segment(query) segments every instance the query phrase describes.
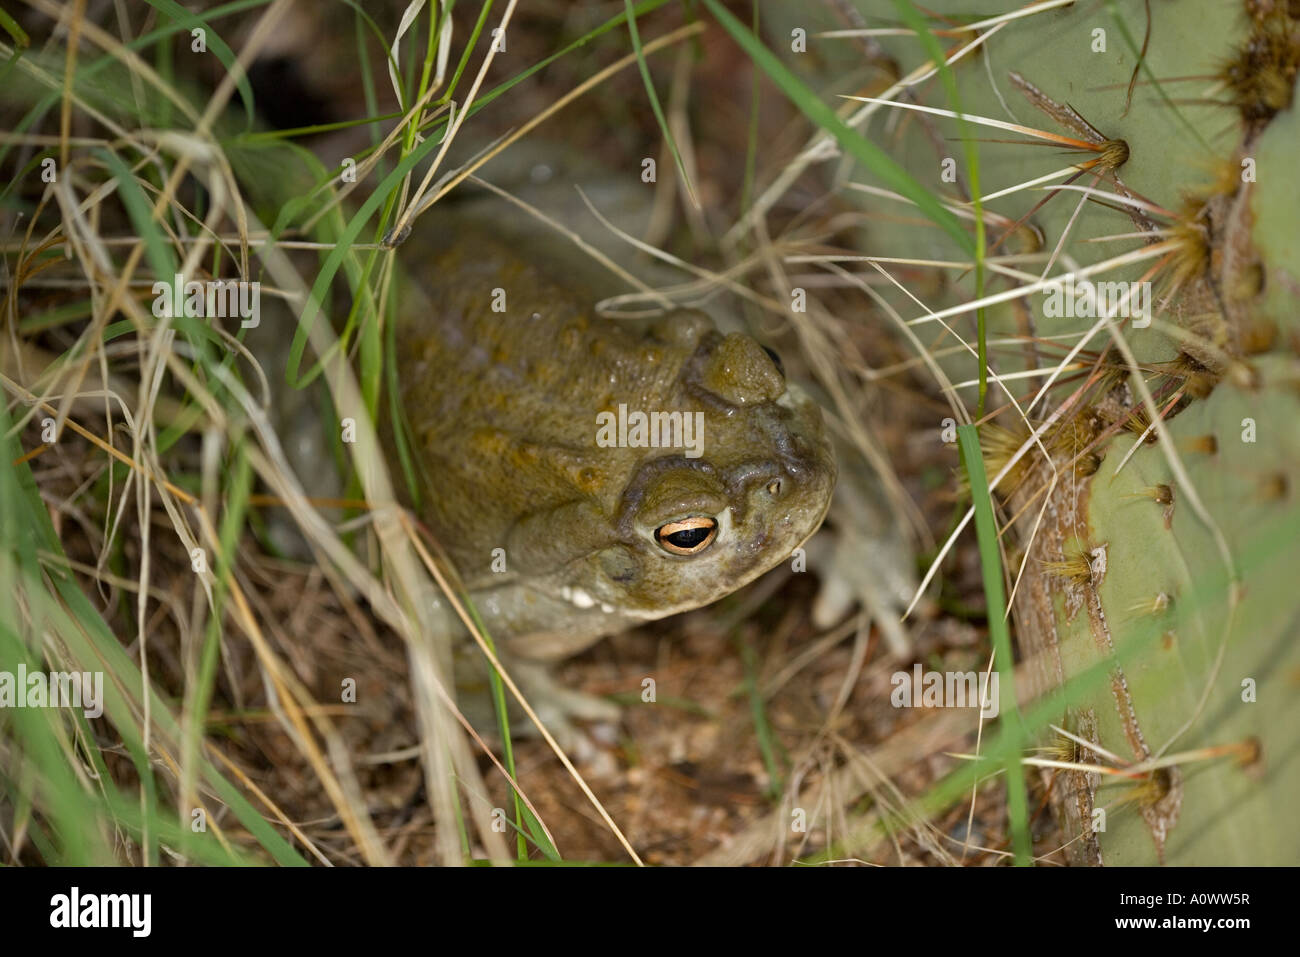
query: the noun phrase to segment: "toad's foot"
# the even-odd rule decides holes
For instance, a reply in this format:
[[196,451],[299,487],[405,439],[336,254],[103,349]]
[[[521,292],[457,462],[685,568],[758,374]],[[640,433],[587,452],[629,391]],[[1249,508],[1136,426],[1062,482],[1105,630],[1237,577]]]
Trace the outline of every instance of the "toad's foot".
[[890,651],[897,657],[906,658],[911,655],[911,639],[901,617],[915,590],[913,553],[894,519],[867,496],[854,489],[851,481],[842,481],[836,491],[831,510],[832,527],[823,528],[806,546],[809,565],[818,572],[822,585],[813,606],[813,624],[822,629],[831,627],[855,607],[861,607],[878,625]]
[[[608,757],[595,740],[613,737],[622,712],[619,706],[605,698],[564,687],[554,678],[549,665],[498,652],[499,660],[540,722],[565,752],[570,754],[579,765],[601,766]],[[488,664],[477,648],[467,648],[457,656],[457,684],[462,711],[480,733],[499,733],[499,728],[487,678]],[[507,688],[506,695],[511,734],[520,737],[540,737],[539,730]],[[575,722],[586,722],[597,726],[587,731]]]

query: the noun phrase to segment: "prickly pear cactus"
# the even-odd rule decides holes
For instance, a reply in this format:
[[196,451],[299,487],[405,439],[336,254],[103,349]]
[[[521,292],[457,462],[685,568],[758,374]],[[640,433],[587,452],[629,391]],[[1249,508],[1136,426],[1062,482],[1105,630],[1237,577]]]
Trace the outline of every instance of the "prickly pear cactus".
[[[1300,124],[1292,99],[1300,60],[1300,5],[1279,0],[1078,3],[972,31],[963,27],[990,19],[986,10],[955,0],[926,7],[977,149],[990,265],[984,296],[1025,291],[988,304],[984,315],[995,373],[1025,375],[989,392],[988,409],[1003,411],[981,431],[991,476],[1039,429],[1046,455],[1033,448],[1000,485],[1019,650],[1038,694],[1064,687],[1068,703],[1058,725],[1093,748],[1040,728],[1072,768],[1045,773],[1072,862],[1118,864],[1294,863],[1300,859],[1300,830],[1285,806],[1300,784],[1296,739],[1300,593],[1292,581],[1300,514],[1292,475],[1300,458],[1300,310],[1300,203],[1292,169]],[[915,81],[920,44],[879,32],[816,46],[818,56],[787,60],[822,86],[868,60],[888,77],[847,91],[856,110],[873,112],[861,129],[968,223],[973,184],[958,122],[950,93],[935,79]],[[910,296],[881,293],[912,326],[952,381],[972,380],[976,369],[966,344],[976,338],[971,272],[895,268]],[[918,262],[964,259],[946,235],[873,186],[863,170],[843,166],[838,177],[865,216],[858,244],[866,254]],[[905,17],[898,3],[828,4],[822,20],[772,9],[771,34],[899,27]],[[1041,280],[1091,270],[1091,279],[1134,291],[1134,312],[1112,298],[1107,323],[1100,296],[1061,300]],[[1074,140],[1067,144],[1007,124]]]
[[[1300,368],[1293,357],[1269,356],[1254,362],[1250,381],[1223,381],[1208,398],[1193,403],[1164,427],[1163,438],[1179,455],[1210,524],[1197,514],[1188,491],[1156,444],[1143,444],[1116,475],[1115,466],[1136,438],[1115,438],[1085,494],[1087,548],[1105,558],[1092,564],[1087,580],[1062,586],[1055,611],[1060,660],[1067,676],[1101,660],[1111,667],[1111,681],[1077,712],[1094,721],[1095,740],[1130,763],[1181,753],[1187,758],[1135,778],[1087,774],[1072,799],[1105,813],[1089,813],[1088,843],[1106,864],[1294,863],[1300,855],[1300,840],[1276,829],[1290,819],[1288,807],[1300,786],[1300,764],[1293,751],[1300,701],[1295,692],[1300,652],[1293,635],[1300,612],[1294,579],[1295,540],[1300,528],[1291,477],[1300,458]],[[1226,575],[1224,550],[1235,567]]]
[[[1163,421],[1154,424],[1131,372],[1117,388],[1104,376],[1098,389],[1084,394],[1070,442],[1049,443],[1072,478],[1048,494],[1050,518],[1033,542],[1020,616],[1022,652],[1043,656],[1045,677],[1064,683],[1099,663],[1110,679],[1074,703],[1065,719],[1074,732],[1105,751],[1074,747],[1072,759],[1099,771],[1067,771],[1055,791],[1074,861],[1113,864],[1293,863],[1300,858],[1300,832],[1289,826],[1285,804],[1300,782],[1300,761],[1295,760],[1295,683],[1300,651],[1291,638],[1300,609],[1288,570],[1300,522],[1289,475],[1300,458],[1300,368],[1294,353],[1295,312],[1287,303],[1300,276],[1296,247],[1296,198],[1285,158],[1297,140],[1291,97],[1231,82],[1245,70],[1275,72],[1291,92],[1300,51],[1300,26],[1283,10],[1246,5],[1227,29],[1199,34],[1230,39],[1227,47],[1188,62],[1187,47],[1167,44],[1179,31],[1175,18],[1155,19],[1148,63],[1155,75],[1218,74],[1226,87],[1228,106],[1217,106],[1212,160],[1193,144],[1204,135],[1152,141],[1149,134],[1172,107],[1137,94],[1129,118],[1152,114],[1149,123],[1116,125],[1131,148],[1123,181],[1177,214],[1158,223],[1173,246],[1150,280],[1157,285],[1155,319],[1145,330],[1135,320],[1122,332]],[[1048,477],[1042,472],[1012,499],[1028,502]]]

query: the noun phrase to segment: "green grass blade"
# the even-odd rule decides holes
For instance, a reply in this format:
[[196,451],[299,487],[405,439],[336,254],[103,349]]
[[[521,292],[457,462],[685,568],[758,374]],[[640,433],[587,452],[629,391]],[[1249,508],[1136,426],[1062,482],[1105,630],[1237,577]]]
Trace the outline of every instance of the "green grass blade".
[[[895,5],[904,21],[917,35],[937,69],[951,107],[958,115],[959,128],[965,157],[974,217],[975,237],[973,245],[975,300],[983,299],[986,279],[985,262],[986,244],[982,200],[978,142],[972,137],[962,104],[958,84],[942,47],[911,0],[894,0]],[[976,310],[977,330],[978,391],[976,418],[983,419],[988,388],[987,318],[985,309],[981,307]]]
[[882,150],[848,125],[809,88],[783,65],[761,41],[717,0],[704,0],[704,4],[747,54],[798,108],[817,126],[834,137],[843,149],[860,162],[889,188],[914,203],[919,210],[952,237],[962,250],[974,256],[974,242],[955,216],[940,203],[928,190]]
[[636,54],[638,67],[642,77],[653,112],[677,167],[684,187],[694,207],[699,208],[700,204],[695,188],[687,172],[679,150],[661,106],[643,51],[636,23],[636,14],[631,0],[625,0],[627,24],[633,48]]
[[[201,14],[190,12],[174,0],[145,0],[148,4],[174,21],[180,30],[203,29],[206,46],[219,61],[227,72],[233,72],[237,67],[237,56]],[[251,127],[254,121],[255,110],[253,92],[246,74],[241,70],[236,86],[244,106],[247,126]]]
[[[988,624],[998,670],[1002,725],[1011,729],[1013,739],[1024,740],[1025,730],[1017,702],[1014,671],[996,523],[976,425],[962,425],[957,428],[961,459],[969,481],[973,503],[983,582],[987,605]],[[1004,761],[1008,814],[1016,863],[1024,867],[1032,863],[1032,844],[1029,831],[1028,806],[1025,775],[1018,750],[1012,749]]]

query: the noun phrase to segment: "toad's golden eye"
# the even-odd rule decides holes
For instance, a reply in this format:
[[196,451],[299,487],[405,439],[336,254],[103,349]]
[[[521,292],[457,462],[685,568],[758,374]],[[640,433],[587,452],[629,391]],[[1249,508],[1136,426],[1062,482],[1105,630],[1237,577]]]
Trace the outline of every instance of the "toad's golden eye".
[[707,548],[716,537],[718,526],[716,519],[706,516],[694,516],[685,519],[664,524],[655,530],[655,539],[664,550],[672,554],[687,556],[698,554]]

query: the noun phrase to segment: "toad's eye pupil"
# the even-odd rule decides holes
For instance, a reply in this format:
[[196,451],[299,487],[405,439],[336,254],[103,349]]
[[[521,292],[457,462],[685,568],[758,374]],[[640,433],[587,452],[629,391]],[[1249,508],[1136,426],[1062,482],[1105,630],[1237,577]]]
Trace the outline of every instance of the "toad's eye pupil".
[[692,548],[704,542],[711,535],[711,530],[703,527],[697,527],[668,535],[664,537],[677,547],[685,549]]
[[778,353],[769,347],[763,346],[763,350],[771,360],[779,373],[784,377],[785,373],[783,363]]
[[656,540],[664,550],[677,555],[691,555],[698,554],[709,546],[717,534],[717,521],[709,516],[696,516],[679,521],[670,522],[658,528],[655,533]]

